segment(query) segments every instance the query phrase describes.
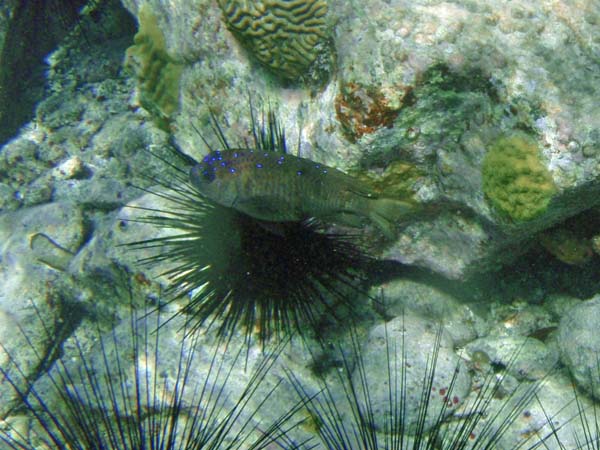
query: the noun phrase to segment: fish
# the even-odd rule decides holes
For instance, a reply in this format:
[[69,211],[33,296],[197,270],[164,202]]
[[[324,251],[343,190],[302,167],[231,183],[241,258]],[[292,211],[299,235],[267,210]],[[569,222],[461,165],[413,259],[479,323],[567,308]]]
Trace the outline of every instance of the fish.
[[[365,182],[338,169],[282,151],[275,151],[267,145],[261,145],[255,134],[256,148],[228,148],[212,151],[190,169],[189,180],[202,196],[222,206],[231,208],[261,221],[270,222],[283,222],[300,221],[312,218],[328,223],[333,223],[354,227],[363,226],[365,219],[379,228],[385,237],[392,239],[396,233],[396,224],[400,219],[413,211],[413,206],[401,200],[380,195]],[[282,140],[270,140],[276,144]]]

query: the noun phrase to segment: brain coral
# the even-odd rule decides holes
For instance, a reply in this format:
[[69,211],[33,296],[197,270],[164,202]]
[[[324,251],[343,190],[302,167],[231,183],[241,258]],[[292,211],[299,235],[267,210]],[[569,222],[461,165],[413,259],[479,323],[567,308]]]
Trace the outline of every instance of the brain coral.
[[244,0],[218,0],[228,28],[243,46],[247,48],[257,59],[286,81],[296,81],[304,77],[311,66],[326,48],[326,21],[327,5],[324,0],[264,0],[260,1]]
[[551,199],[556,192],[556,188],[549,172],[541,160],[538,146],[532,138],[522,132],[506,137],[502,137],[491,146],[484,159],[482,168],[483,190],[485,195],[497,211],[515,221],[526,221],[534,218],[545,211]]

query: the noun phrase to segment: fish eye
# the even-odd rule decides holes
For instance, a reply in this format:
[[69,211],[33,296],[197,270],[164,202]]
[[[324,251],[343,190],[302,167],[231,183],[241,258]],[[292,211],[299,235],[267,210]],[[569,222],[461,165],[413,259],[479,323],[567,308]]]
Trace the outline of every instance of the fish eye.
[[215,179],[215,169],[211,167],[206,167],[202,172],[202,177],[204,181],[211,182]]
[[213,181],[216,177],[215,168],[208,164],[199,164],[191,168],[190,175],[191,181],[196,180],[196,182],[205,183],[209,183]]

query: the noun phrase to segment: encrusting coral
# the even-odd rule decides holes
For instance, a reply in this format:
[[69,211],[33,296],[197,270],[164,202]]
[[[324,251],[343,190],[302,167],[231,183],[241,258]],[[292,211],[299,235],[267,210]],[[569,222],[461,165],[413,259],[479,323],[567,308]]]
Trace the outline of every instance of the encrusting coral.
[[128,48],[126,53],[125,64],[135,75],[138,81],[140,92],[140,101],[143,107],[152,113],[160,127],[167,130],[170,118],[179,108],[179,81],[183,66],[174,61],[167,51],[164,36],[158,25],[157,19],[146,7],[142,7],[139,13],[139,29],[134,38],[134,45]]
[[[366,86],[356,82],[341,82],[340,91],[335,99],[336,116],[342,127],[342,131],[348,140],[355,142],[364,135],[373,133],[382,127],[391,128],[402,107],[402,103],[392,104],[378,86]],[[410,90],[397,85],[397,91],[400,98],[404,101]]]
[[483,161],[482,169],[483,189],[485,196],[499,213],[517,222],[531,220],[543,213],[557,190],[550,173],[541,161],[538,145],[533,139],[524,133],[519,132],[513,135],[502,137],[492,144]]

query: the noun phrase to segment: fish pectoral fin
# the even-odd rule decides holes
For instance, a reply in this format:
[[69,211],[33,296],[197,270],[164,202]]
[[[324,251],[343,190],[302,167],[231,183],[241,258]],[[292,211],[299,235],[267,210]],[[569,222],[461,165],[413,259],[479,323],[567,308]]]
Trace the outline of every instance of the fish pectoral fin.
[[239,198],[236,203],[236,209],[249,215],[256,218],[268,221],[276,221],[281,214],[281,208],[277,207],[272,197],[260,196],[259,197],[245,198],[246,199]]
[[399,222],[415,213],[416,209],[415,206],[401,200],[390,198],[379,198],[370,203],[370,209],[369,218],[382,232],[388,239],[393,240],[396,236],[396,227]]

